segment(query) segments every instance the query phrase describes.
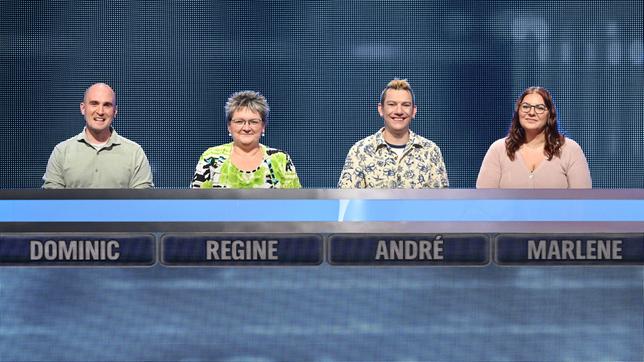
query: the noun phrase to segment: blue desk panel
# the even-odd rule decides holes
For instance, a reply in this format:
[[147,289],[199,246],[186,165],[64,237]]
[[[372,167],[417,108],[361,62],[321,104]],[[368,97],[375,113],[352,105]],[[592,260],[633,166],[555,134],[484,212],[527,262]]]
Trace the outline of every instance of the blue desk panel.
[[486,221],[573,221],[580,222],[613,221],[644,222],[644,200],[536,200],[532,199],[508,200],[331,200],[324,199],[310,200],[277,199],[268,200],[95,200],[0,200],[0,222],[266,222],[270,221],[283,222],[344,222],[455,221],[477,222]]

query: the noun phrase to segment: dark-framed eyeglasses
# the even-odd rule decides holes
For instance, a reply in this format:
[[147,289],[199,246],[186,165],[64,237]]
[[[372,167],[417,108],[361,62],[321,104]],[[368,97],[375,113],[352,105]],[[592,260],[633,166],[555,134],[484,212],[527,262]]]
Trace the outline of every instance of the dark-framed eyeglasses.
[[532,105],[524,102],[520,104],[519,109],[522,113],[528,113],[530,112],[533,107],[534,109],[536,114],[542,114],[548,110],[548,109],[545,105],[541,104],[537,105]]

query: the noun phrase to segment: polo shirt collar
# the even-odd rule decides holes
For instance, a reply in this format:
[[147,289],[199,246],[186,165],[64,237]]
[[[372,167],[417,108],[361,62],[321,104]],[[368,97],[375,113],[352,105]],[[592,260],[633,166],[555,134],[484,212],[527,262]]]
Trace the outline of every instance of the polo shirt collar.
[[[113,127],[110,127],[111,134],[110,137],[104,147],[109,147],[113,145],[117,145],[122,143],[122,142],[121,138]],[[80,142],[83,142],[89,145],[91,145],[86,136],[86,127],[84,127],[82,131],[76,136],[76,140]]]

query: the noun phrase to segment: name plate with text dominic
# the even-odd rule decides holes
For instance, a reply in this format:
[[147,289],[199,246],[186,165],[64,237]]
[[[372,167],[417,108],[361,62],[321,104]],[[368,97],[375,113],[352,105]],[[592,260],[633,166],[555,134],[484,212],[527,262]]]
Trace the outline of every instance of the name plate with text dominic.
[[150,234],[75,233],[45,233],[41,234],[0,234],[0,265],[17,266],[113,266],[117,267],[128,266],[149,266],[156,263],[156,238]]

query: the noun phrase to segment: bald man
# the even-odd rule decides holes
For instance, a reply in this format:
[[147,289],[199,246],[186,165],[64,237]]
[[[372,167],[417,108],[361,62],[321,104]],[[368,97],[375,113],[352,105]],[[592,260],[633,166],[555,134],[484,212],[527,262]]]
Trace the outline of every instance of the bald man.
[[80,105],[80,111],[85,119],[85,127],[81,133],[56,145],[50,157],[45,174],[43,188],[152,188],[153,184],[151,169],[147,158],[141,147],[136,143],[118,135],[111,125],[117,114],[116,97],[115,93],[109,85],[102,83],[95,83],[85,91],[84,98]]

